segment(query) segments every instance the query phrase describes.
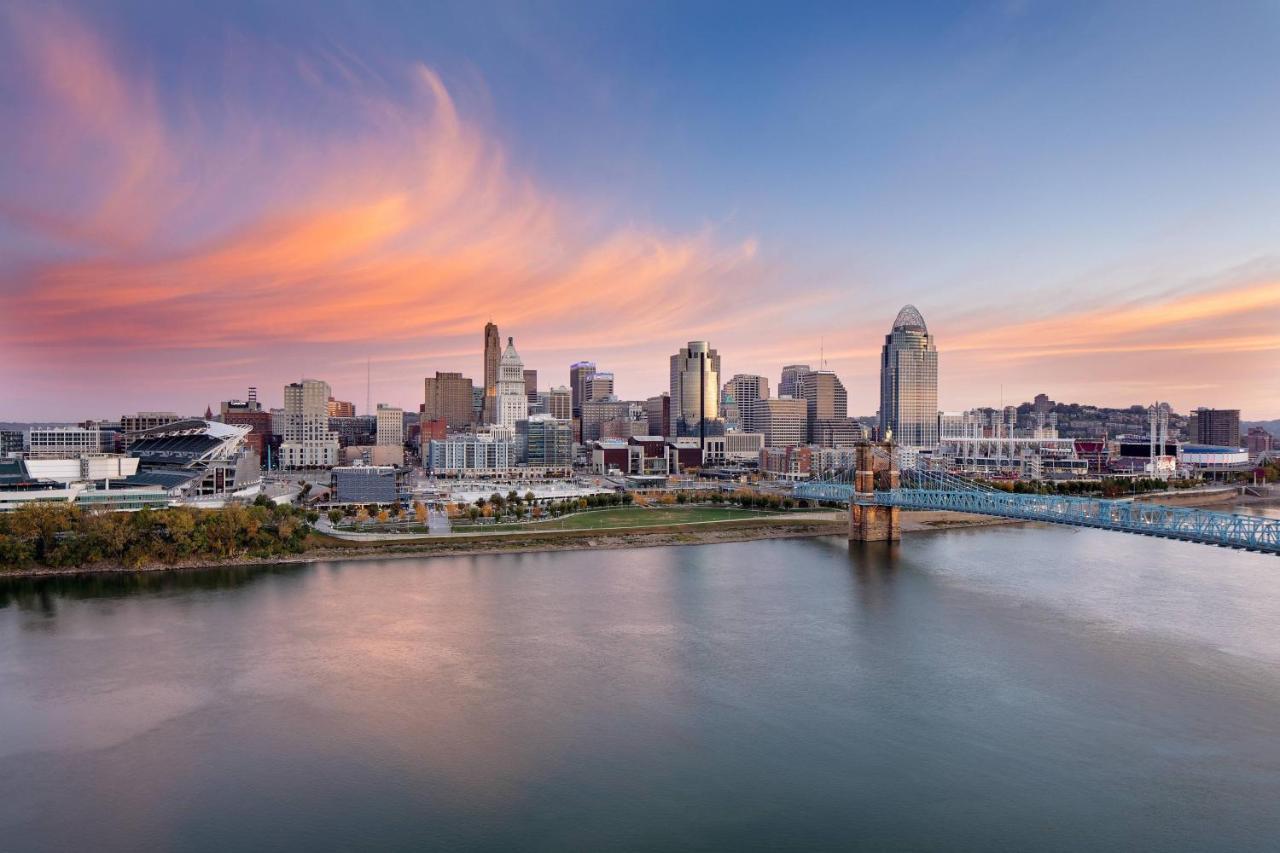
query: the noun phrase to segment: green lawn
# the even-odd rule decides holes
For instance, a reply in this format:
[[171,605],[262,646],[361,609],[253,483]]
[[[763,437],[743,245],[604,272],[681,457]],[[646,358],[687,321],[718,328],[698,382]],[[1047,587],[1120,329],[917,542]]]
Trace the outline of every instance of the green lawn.
[[708,507],[704,506],[684,507],[678,505],[654,507],[623,507],[581,512],[576,514],[546,521],[486,525],[454,524],[454,532],[498,532],[516,530],[569,530],[623,527],[639,527],[758,518],[771,512],[728,507]]

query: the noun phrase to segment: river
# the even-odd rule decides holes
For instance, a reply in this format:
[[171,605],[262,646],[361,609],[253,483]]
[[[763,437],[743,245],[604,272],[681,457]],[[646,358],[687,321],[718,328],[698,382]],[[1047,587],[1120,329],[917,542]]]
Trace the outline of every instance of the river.
[[1010,526],[909,535],[899,546],[850,546],[837,538],[625,550],[327,563],[218,571],[0,583],[0,849],[7,850],[835,850],[1276,850],[1280,845],[1280,567],[1278,558],[1091,530]]

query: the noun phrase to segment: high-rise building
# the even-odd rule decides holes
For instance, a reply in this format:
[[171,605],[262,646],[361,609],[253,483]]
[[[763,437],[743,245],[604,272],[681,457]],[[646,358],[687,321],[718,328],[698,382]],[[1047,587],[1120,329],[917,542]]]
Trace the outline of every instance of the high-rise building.
[[850,445],[854,440],[854,429],[848,418],[846,390],[834,372],[826,370],[817,370],[801,374],[798,379],[799,396],[806,401],[808,442],[829,447]]
[[422,412],[424,419],[431,421],[444,420],[449,429],[461,429],[474,421],[474,401],[472,380],[454,372],[437,372],[434,377],[428,377],[424,380],[425,390],[425,400]]
[[671,398],[669,393],[665,392],[659,395],[649,398],[643,403],[646,419],[649,423],[651,435],[667,435],[670,425],[670,404]]
[[348,418],[356,416],[355,406],[353,402],[337,400],[331,396],[327,399],[327,411],[328,417],[344,417]]
[[571,399],[572,413],[575,417],[580,414],[582,401],[587,398],[587,382],[596,371],[595,362],[581,361],[570,365],[570,371],[569,386],[571,390]]
[[376,409],[376,444],[380,446],[401,447],[404,442],[404,413],[402,409],[379,402]]
[[537,404],[538,392],[537,370],[532,369],[524,369],[523,373],[524,379],[526,396],[530,405]]
[[1240,411],[1236,409],[1213,409],[1201,407],[1194,412],[1194,431],[1191,437],[1193,443],[1207,445],[1235,448],[1241,447]]
[[518,422],[528,418],[528,399],[525,385],[523,363],[513,344],[513,339],[508,336],[508,344],[500,359],[496,399],[497,425],[514,430]]
[[740,432],[757,432],[756,411],[759,401],[769,399],[769,383],[767,377],[745,374],[737,374],[724,385],[724,390],[731,394],[738,411]]
[[134,415],[123,415],[120,420],[123,437],[123,444],[126,448],[135,437],[144,431],[173,423],[183,419],[176,412],[146,411],[141,411]]
[[284,409],[285,417],[284,440],[280,448],[282,467],[293,468],[331,467],[338,463],[339,447],[338,435],[329,429],[328,403],[331,398],[330,386],[325,381],[304,379],[284,386]]
[[758,432],[764,434],[764,443],[766,447],[783,447],[805,445],[807,437],[807,405],[803,399],[784,397],[758,401],[757,413]]
[[585,394],[583,402],[594,400],[601,400],[613,397],[614,393],[614,373],[597,371],[584,382],[584,390]]
[[803,374],[809,372],[810,368],[808,364],[794,364],[783,367],[777,394],[781,397],[799,397],[798,379]]
[[502,352],[498,327],[490,321],[484,328],[484,367],[483,408],[482,419],[484,423],[497,423],[497,399],[500,365]]
[[937,369],[937,352],[935,344],[919,311],[913,305],[906,305],[898,314],[882,348],[879,426],[881,438],[890,437],[900,445],[915,448],[934,448],[938,442]]
[[691,341],[670,358],[670,416],[671,420],[670,435],[705,437],[712,422],[718,420],[720,357],[707,341]]
[[559,420],[569,421],[573,418],[572,407],[572,397],[571,392],[566,386],[558,386],[553,388],[548,392],[547,413]]

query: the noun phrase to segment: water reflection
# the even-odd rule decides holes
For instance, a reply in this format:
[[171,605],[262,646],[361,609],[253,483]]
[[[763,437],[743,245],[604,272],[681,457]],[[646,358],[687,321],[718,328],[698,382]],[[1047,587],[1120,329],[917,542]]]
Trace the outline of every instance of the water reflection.
[[89,574],[66,574],[35,578],[0,578],[0,608],[15,606],[21,610],[38,612],[51,616],[56,614],[58,600],[72,601],[135,596],[235,589],[265,578],[299,576],[310,568],[306,563],[234,566],[211,568],[141,572],[120,572]]

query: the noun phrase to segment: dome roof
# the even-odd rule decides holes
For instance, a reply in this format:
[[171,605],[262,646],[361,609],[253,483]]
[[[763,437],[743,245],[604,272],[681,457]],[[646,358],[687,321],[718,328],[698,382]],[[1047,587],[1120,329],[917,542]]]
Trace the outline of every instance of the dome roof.
[[898,312],[893,325],[893,330],[908,330],[919,331],[927,333],[927,327],[923,318],[919,311],[914,305],[907,304]]

